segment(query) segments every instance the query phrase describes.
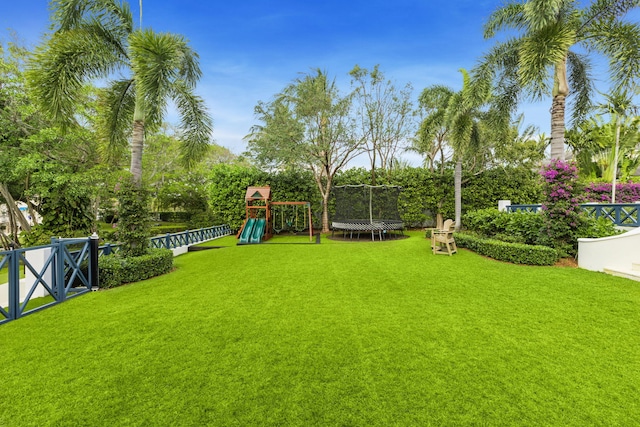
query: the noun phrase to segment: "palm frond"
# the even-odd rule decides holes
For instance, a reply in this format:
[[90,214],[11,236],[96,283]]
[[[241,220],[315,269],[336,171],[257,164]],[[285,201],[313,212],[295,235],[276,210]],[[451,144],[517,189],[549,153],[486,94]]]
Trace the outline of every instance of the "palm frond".
[[99,95],[99,106],[101,114],[98,115],[99,134],[104,143],[101,149],[101,153],[107,162],[114,164],[121,158],[128,147],[128,138],[132,129],[133,113],[135,106],[134,80],[130,79],[111,82],[107,88],[102,90]]
[[185,39],[180,36],[167,33],[158,33],[148,30],[133,32],[130,37],[130,48],[131,64],[136,80],[136,89],[140,90],[146,106],[145,117],[146,126],[159,125],[166,109],[171,87],[178,81],[183,85],[193,88],[201,73],[195,53],[189,48]]
[[590,5],[584,12],[579,29],[579,37],[581,37],[590,31],[593,26],[601,23],[614,21],[623,16],[633,9],[640,6],[640,0],[597,0]]
[[37,48],[32,60],[28,65],[27,76],[29,82],[42,106],[55,122],[67,126],[75,122],[73,115],[74,106],[80,99],[80,90],[85,82],[91,79],[105,76],[116,70],[122,62],[121,51],[114,49],[114,45],[105,42],[102,36],[84,27],[59,33],[53,34],[46,44]]
[[534,98],[540,98],[549,92],[549,69],[565,59],[571,46],[576,43],[575,32],[571,28],[559,24],[548,26],[539,31],[533,32],[524,38],[519,48],[519,67],[518,72],[521,84],[529,88]]
[[590,63],[587,57],[569,51],[567,64],[569,83],[572,91],[569,100],[572,111],[572,123],[574,125],[583,121],[591,109],[591,100],[594,89]]
[[522,29],[526,27],[526,21],[524,12],[525,8],[523,3],[518,3],[512,2],[494,11],[490,16],[487,22],[484,26],[484,38],[493,38],[498,31],[510,29]]
[[67,31],[78,27],[85,21],[92,19],[97,19],[107,26],[112,27],[119,27],[126,31],[131,32],[133,28],[133,17],[128,3],[114,0],[53,0],[50,5],[54,11],[53,20],[59,25],[53,31]]
[[172,94],[181,118],[180,128],[182,133],[181,146],[182,160],[187,168],[194,165],[198,159],[203,158],[204,154],[209,147],[213,125],[212,120],[208,114],[202,98],[194,95],[189,85],[182,82],[178,82],[172,86]]
[[640,72],[640,26],[635,23],[629,23],[618,21],[607,21],[593,26],[588,35],[588,45],[609,58],[609,64],[612,80],[617,85],[627,87],[634,82],[637,82]]
[[550,26],[554,26],[559,21],[559,17],[570,1],[566,0],[527,0],[523,7],[523,13],[529,30],[534,32],[541,31]]

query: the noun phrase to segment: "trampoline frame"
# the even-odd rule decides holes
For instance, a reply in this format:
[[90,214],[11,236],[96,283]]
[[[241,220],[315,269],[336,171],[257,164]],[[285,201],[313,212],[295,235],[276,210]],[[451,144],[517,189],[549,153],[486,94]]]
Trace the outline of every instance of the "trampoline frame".
[[371,238],[374,242],[376,234],[381,241],[388,231],[399,231],[403,236],[404,225],[403,221],[399,219],[381,219],[373,218],[373,208],[372,210],[373,196],[372,189],[390,187],[402,189],[401,187],[393,186],[374,186],[363,184],[359,185],[349,185],[334,187],[337,188],[369,188],[369,218],[365,219],[342,219],[338,221],[332,221],[332,237],[336,231],[343,231],[343,237],[346,233],[350,233],[350,238],[353,238],[353,234],[357,232],[358,238],[362,232],[371,233]]

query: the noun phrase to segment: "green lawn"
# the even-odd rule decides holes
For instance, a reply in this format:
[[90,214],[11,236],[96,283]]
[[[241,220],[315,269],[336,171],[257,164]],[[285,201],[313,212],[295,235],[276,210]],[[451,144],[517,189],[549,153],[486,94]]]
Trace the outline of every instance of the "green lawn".
[[0,327],[1,376],[0,426],[127,426],[282,425],[425,426],[429,425],[640,426],[640,283],[572,268],[515,266],[490,260],[464,250],[452,257],[430,254],[428,241],[415,232],[410,239],[370,243],[324,241],[321,245],[272,244],[236,246],[230,237],[210,243],[229,247],[190,253],[175,259],[177,271],[155,279],[83,296]]

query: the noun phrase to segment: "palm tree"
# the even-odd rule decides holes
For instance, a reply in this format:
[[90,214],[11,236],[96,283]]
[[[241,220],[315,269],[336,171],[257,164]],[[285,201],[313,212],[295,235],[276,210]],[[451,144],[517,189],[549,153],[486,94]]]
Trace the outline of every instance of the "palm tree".
[[632,102],[632,98],[626,90],[618,89],[609,94],[605,95],[606,103],[601,106],[609,115],[615,123],[614,154],[612,165],[612,188],[611,203],[616,203],[616,188],[617,172],[619,160],[620,140],[621,129],[624,121],[629,113],[635,114],[637,107]]
[[74,125],[73,105],[78,101],[83,85],[90,81],[120,77],[111,81],[101,94],[100,102],[106,113],[99,118],[101,131],[111,147],[126,146],[130,136],[131,158],[130,170],[136,183],[140,185],[142,177],[141,161],[145,134],[158,128],[161,124],[169,100],[173,100],[181,117],[182,158],[188,166],[202,156],[208,147],[212,125],[202,99],[192,92],[201,74],[197,55],[182,36],[134,28],[132,15],[127,3],[114,0],[57,0],[53,14],[54,30],[50,38],[37,49],[28,71],[30,83],[43,107],[53,119],[64,127]]
[[[428,152],[423,147],[430,141],[437,141],[442,143],[445,138],[453,151],[453,159],[455,163],[454,176],[455,220],[457,230],[461,228],[462,194],[462,166],[464,160],[482,153],[481,147],[486,140],[483,136],[485,125],[489,120],[499,117],[492,111],[483,111],[482,107],[488,103],[489,93],[485,91],[484,96],[474,92],[470,77],[466,70],[462,69],[463,81],[463,87],[461,91],[457,92],[445,86],[437,85],[426,88],[420,96],[420,103],[428,112],[421,124],[415,143],[421,142],[423,149],[419,146],[413,147],[417,151]],[[493,120],[491,124],[498,125],[506,121]]]
[[[612,85],[626,87],[638,77],[640,70],[640,27],[636,24],[623,21],[625,14],[640,4],[639,0],[598,0],[581,9],[575,0],[529,0],[522,2],[512,0],[492,13],[485,27],[485,38],[493,38],[499,30],[515,31],[518,35],[496,44],[483,58],[474,71],[474,80],[486,86],[494,84],[500,91],[495,98],[501,109],[512,111],[524,92],[537,101],[546,95],[552,94],[551,121],[551,158],[564,159],[565,117],[565,99],[573,92],[572,102],[574,122],[579,122],[586,114],[590,106],[593,87],[587,54],[601,54],[608,58]],[[574,48],[582,48],[581,54]]]

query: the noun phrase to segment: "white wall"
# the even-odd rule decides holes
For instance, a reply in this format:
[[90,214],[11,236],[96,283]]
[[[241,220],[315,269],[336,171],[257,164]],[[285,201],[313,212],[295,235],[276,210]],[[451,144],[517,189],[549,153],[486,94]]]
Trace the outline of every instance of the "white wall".
[[578,264],[580,268],[595,271],[604,271],[604,268],[621,269],[631,269],[631,264],[635,262],[640,263],[640,227],[619,235],[595,239],[585,238],[578,239]]

